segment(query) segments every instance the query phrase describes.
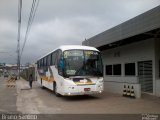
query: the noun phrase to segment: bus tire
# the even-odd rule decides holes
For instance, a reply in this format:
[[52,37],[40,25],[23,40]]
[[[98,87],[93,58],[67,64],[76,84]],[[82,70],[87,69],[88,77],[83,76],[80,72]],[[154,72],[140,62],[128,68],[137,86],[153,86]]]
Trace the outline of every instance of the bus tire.
[[57,92],[57,86],[55,81],[53,84],[53,86],[54,94],[58,97],[62,96]]
[[46,88],[42,85],[42,81],[43,81],[41,77],[41,88],[44,89]]

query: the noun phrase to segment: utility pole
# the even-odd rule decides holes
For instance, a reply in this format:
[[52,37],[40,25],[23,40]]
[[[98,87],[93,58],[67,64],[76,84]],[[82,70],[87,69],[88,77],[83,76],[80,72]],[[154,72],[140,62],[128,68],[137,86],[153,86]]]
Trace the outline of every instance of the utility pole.
[[20,39],[21,25],[21,18],[22,4],[22,0],[19,0],[18,13],[18,37],[17,42],[18,40],[17,49],[17,69],[18,77],[20,80]]

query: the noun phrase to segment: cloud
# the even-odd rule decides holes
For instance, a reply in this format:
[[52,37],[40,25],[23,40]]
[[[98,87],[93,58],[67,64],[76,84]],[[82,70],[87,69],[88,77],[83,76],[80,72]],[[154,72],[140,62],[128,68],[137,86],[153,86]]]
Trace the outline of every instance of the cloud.
[[[45,23],[36,24],[33,26],[30,32],[30,34],[27,41],[23,57],[24,60],[26,60],[28,55],[30,55],[27,53],[31,53],[33,52],[32,47],[34,47],[34,54],[35,54],[34,58],[39,58],[37,57],[42,56],[47,53],[51,51],[61,45],[67,45],[72,44],[81,45],[82,41],[85,40],[86,37],[91,37],[91,34],[95,34],[100,31],[101,31],[101,27],[103,26],[103,22],[99,19],[95,17],[91,16],[81,16],[77,17],[63,19],[57,18],[53,19],[55,20],[44,22]],[[29,59],[33,59],[32,57]]]
[[[60,1],[52,0],[40,0],[39,6],[30,32],[28,38],[24,51],[22,58],[22,63],[31,62],[35,61],[38,58],[49,52],[57,47],[61,45],[72,44],[81,44],[85,38],[89,38],[102,32],[121,23],[138,15],[150,9],[160,5],[160,0],[121,0],[120,2],[113,0],[58,0]],[[17,55],[16,54],[17,42],[18,20],[18,0],[13,1],[5,0],[1,0],[0,3],[0,52],[5,50],[9,54],[0,54],[0,61],[5,62],[11,63],[15,63]],[[24,37],[28,20],[30,10],[32,2],[32,0],[23,1],[22,12],[21,40],[21,48],[24,41]],[[11,57],[9,53],[12,53]]]
[[10,62],[14,63],[16,62],[15,58],[16,60],[15,54],[16,56],[16,47],[17,41],[16,37],[17,39],[17,34],[16,27],[12,22],[7,20],[2,20],[1,18],[0,23],[0,43],[1,41],[0,46],[0,62]]

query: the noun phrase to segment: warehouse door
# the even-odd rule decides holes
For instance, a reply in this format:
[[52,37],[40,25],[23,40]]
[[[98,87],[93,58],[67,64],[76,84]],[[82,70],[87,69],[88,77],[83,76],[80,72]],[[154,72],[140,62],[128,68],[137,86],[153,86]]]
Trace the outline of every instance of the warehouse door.
[[138,67],[139,81],[141,85],[141,88],[142,92],[149,93],[153,93],[153,82],[152,67],[152,61],[145,61],[141,62],[138,62]]

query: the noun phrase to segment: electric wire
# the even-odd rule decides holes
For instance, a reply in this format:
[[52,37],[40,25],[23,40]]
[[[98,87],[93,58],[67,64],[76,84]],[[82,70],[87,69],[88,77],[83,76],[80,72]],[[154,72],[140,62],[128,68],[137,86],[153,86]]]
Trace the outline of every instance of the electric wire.
[[24,45],[25,46],[28,35],[30,25],[33,13],[35,5],[36,0],[33,0],[32,3],[32,7],[31,8],[29,17],[26,31],[24,39],[24,42],[22,48],[20,57],[21,55],[22,57],[22,55],[24,49]]
[[[27,28],[25,36],[24,41],[22,48],[21,54],[20,57],[21,58],[25,47],[25,43],[26,44],[29,33],[34,19],[35,17],[36,12],[39,4],[39,0],[38,1],[36,0],[33,0],[31,9],[29,19],[28,21]],[[38,2],[36,4],[36,1]]]

